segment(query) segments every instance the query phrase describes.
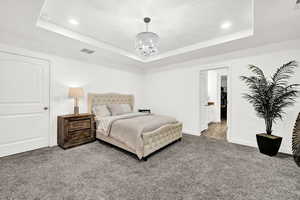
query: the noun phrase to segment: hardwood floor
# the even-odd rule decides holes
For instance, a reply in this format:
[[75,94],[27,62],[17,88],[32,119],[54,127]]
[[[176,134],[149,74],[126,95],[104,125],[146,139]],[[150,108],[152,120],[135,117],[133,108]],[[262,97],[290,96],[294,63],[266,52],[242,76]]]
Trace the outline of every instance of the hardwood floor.
[[204,131],[201,133],[202,135],[216,139],[223,140],[227,140],[227,127],[226,120],[224,120],[219,123],[211,123],[208,125],[208,129]]

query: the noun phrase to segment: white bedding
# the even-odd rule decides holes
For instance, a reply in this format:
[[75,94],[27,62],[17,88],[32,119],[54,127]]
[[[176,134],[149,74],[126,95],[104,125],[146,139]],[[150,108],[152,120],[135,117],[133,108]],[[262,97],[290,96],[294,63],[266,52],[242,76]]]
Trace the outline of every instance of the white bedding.
[[98,118],[96,117],[97,130],[99,131],[106,136],[110,135],[109,134],[109,125],[112,123],[110,122],[117,120],[115,119],[120,119],[128,117],[137,116],[141,116],[148,115],[147,113],[133,112],[132,113],[128,113],[120,115],[104,117]]

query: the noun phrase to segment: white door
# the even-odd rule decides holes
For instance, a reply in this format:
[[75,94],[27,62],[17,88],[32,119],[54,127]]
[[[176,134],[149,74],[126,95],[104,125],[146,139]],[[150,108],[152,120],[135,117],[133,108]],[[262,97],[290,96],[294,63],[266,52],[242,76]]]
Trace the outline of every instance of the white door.
[[6,53],[0,53],[0,157],[43,147],[49,146],[49,63],[42,60]]
[[208,75],[207,71],[201,71],[200,74],[200,111],[200,133],[208,128],[208,91]]

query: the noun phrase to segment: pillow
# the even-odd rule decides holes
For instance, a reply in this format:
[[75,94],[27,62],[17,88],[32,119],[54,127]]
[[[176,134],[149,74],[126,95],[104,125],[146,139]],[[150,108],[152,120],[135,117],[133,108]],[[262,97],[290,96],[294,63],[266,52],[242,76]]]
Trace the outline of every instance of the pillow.
[[128,113],[132,112],[131,106],[128,104],[120,104],[123,110],[123,113]]
[[95,114],[97,118],[101,117],[105,117],[110,116],[112,115],[110,111],[106,105],[94,105],[92,109],[94,115]]
[[108,105],[108,107],[109,108],[112,115],[119,115],[127,113],[132,112],[131,108],[129,104],[112,104]]

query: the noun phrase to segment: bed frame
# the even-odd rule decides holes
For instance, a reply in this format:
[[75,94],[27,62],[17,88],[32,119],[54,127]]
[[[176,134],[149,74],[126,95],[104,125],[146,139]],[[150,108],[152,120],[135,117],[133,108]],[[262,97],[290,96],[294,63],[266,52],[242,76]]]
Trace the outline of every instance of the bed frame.
[[[149,132],[143,133],[143,141],[144,145],[142,158],[138,158],[140,159],[147,160],[147,156],[156,151],[160,149],[177,140],[181,140],[182,136],[182,123],[179,122],[177,123],[165,125],[153,131]],[[130,104],[132,111],[134,108],[134,95],[115,94],[117,93],[98,94],[90,93],[88,95],[88,112],[92,114],[92,107],[96,104],[100,105],[115,104]],[[97,130],[96,133],[96,138],[102,141],[109,143],[132,153],[136,155],[136,151],[123,143],[108,136],[106,136]]]

